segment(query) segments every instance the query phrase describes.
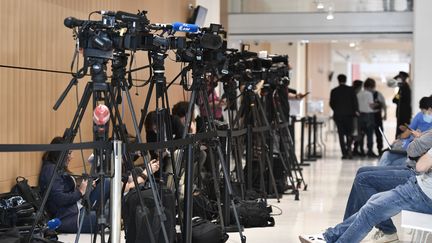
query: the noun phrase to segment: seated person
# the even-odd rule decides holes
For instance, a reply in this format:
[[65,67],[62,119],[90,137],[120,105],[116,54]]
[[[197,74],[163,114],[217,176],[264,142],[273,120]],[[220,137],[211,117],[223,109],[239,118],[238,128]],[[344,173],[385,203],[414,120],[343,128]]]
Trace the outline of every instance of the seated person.
[[302,235],[298,237],[302,243],[336,243],[359,242],[366,237],[369,232],[375,225],[396,215],[403,210],[408,210],[421,213],[432,214],[432,174],[429,169],[432,169],[432,148],[419,159],[416,165],[416,171],[422,174],[411,176],[406,183],[395,188],[389,191],[378,193],[371,197],[363,207],[356,213],[339,224],[332,228],[327,229],[323,234],[311,235]]
[[[43,162],[39,178],[39,184],[42,194],[47,193],[46,190],[52,177],[57,173],[46,204],[47,210],[51,217],[59,218],[62,222],[58,230],[61,232],[70,233],[76,233],[78,229],[79,214],[84,213],[84,219],[81,231],[83,233],[89,233],[96,230],[96,211],[90,211],[89,215],[85,211],[81,203],[81,198],[85,195],[88,181],[87,179],[83,179],[80,185],[77,184],[74,178],[68,168],[68,165],[72,158],[72,151],[69,151],[65,159],[64,166],[64,173],[59,174],[59,172],[54,170],[62,151],[49,151],[44,154],[42,158]],[[96,184],[98,185],[93,184],[92,190],[89,194],[90,204],[95,205],[100,197],[101,190],[100,185],[101,183]],[[105,182],[105,189],[104,187],[105,196],[104,200],[108,199],[110,194],[109,192],[110,184]],[[61,137],[55,137],[51,142],[51,144],[60,144],[66,141]]]
[[[74,177],[67,167],[72,158],[72,151],[69,151],[65,159],[64,168],[64,172],[55,176],[54,182],[47,201],[46,208],[51,218],[58,218],[62,221],[58,231],[66,233],[74,233],[78,232],[79,215],[84,213],[84,221],[81,229],[81,233],[93,233],[96,229],[96,223],[97,219],[95,211],[86,212],[81,203],[82,199],[86,192],[88,180],[83,178],[79,186]],[[46,193],[48,185],[54,173],[59,173],[54,171],[56,164],[61,154],[61,151],[49,151],[44,154],[42,158],[43,162],[39,178],[39,184],[42,194]],[[100,187],[101,183],[94,183],[89,194],[90,204],[93,208],[97,208],[97,203],[100,198],[101,189]],[[104,200],[106,201],[110,195],[110,181],[106,178],[104,188]],[[159,162],[154,160],[150,162],[153,173],[159,169]],[[55,137],[50,144],[60,144],[66,141],[61,137]],[[146,182],[147,172],[143,171],[140,177],[138,177],[138,183]],[[125,189],[125,193],[135,186],[130,177]]]
[[[400,151],[405,151],[409,143],[415,138],[420,136],[422,132],[424,132],[432,128],[432,98],[428,97],[423,97],[419,103],[419,107],[421,112],[417,113],[409,126],[409,130],[407,127],[401,127],[404,131],[400,136],[400,138],[393,144],[392,149]],[[384,152],[379,162],[378,166],[385,166],[394,165],[392,166],[404,165],[405,161],[407,157],[404,153],[397,152],[393,152],[390,150]],[[399,146],[396,144],[400,144]]]
[[[359,169],[355,178],[348,200],[344,217],[344,220],[359,211],[359,210],[374,194],[390,190],[407,182],[409,178],[415,174],[414,170],[410,169],[415,166],[415,162],[407,166],[366,166]],[[432,130],[429,130],[420,137],[413,140],[408,147],[407,152],[409,158],[416,159],[428,151],[432,146]],[[397,240],[396,228],[391,220],[391,219],[379,223],[376,227],[378,230],[373,238],[379,242]]]

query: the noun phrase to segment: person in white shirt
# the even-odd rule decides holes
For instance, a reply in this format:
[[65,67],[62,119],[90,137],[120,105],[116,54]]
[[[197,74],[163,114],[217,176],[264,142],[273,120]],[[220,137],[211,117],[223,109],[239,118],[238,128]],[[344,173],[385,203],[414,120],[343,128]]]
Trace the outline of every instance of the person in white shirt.
[[364,89],[357,94],[357,97],[359,105],[359,110],[360,114],[358,123],[361,133],[361,140],[363,140],[366,134],[367,140],[367,147],[368,149],[367,156],[371,158],[375,158],[378,156],[373,153],[373,135],[375,127],[375,114],[374,105],[373,90],[375,86],[375,81],[372,79],[367,79],[363,84]]

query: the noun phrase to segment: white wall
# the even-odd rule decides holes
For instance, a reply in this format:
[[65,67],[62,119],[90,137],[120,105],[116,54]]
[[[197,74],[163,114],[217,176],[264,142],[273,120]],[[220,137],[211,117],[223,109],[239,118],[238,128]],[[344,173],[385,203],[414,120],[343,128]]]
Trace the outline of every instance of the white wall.
[[424,1],[416,1],[414,5],[414,48],[413,71],[413,78],[412,89],[413,97],[412,101],[413,107],[413,113],[418,111],[418,102],[421,97],[432,95],[431,69],[432,63],[432,50],[431,46],[432,40],[432,32],[430,29],[430,25],[432,22],[432,14],[429,12],[432,8],[432,1],[422,0]]

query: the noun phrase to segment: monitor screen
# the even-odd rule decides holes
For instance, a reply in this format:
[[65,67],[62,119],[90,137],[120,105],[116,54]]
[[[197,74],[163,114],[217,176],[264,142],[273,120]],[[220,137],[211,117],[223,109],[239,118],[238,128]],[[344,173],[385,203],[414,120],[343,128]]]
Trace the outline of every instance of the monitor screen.
[[205,24],[205,21],[208,9],[200,5],[198,5],[195,9],[192,18],[192,23],[197,25],[201,27]]

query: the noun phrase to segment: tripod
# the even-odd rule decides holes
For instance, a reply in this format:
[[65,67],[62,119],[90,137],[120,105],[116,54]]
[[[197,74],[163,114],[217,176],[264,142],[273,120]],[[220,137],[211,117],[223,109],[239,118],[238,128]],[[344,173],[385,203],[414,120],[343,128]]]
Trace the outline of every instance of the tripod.
[[297,184],[292,184],[296,200],[298,200],[299,194],[297,189],[303,184],[303,189],[307,191],[307,184],[305,183],[301,168],[294,150],[294,142],[291,133],[289,129],[289,121],[285,114],[289,114],[289,107],[288,98],[286,94],[286,87],[283,85],[277,85],[273,92],[270,93],[271,97],[272,110],[274,111],[274,120],[276,124],[277,131],[279,131],[281,139],[282,151],[283,158],[288,158],[288,160],[285,164],[283,159],[282,163],[288,173],[288,177],[292,183],[294,182],[294,176]]
[[[83,77],[87,72],[90,66],[91,78],[92,82],[87,83],[75,114],[70,126],[66,131],[64,136],[66,143],[72,143],[78,131],[81,122],[91,97],[93,96],[92,104],[94,108],[101,100],[109,107],[110,117],[113,123],[113,132],[128,144],[128,139],[125,132],[125,128],[121,119],[118,108],[114,103],[114,93],[112,88],[107,83],[106,67],[108,60],[112,59],[112,51],[104,51],[96,49],[85,49],[84,52],[85,61],[84,66],[78,73],[77,77],[73,78],[68,86],[62,94],[54,107],[55,111],[59,107],[72,86],[76,83],[77,79]],[[108,173],[122,173],[119,171],[110,171],[105,164],[109,157],[109,151],[98,150],[94,149],[94,162],[92,165],[91,171],[96,173],[101,179],[102,186]],[[36,223],[41,216],[48,199],[55,178],[59,169],[64,167],[66,151],[63,151],[60,156],[56,164],[55,170],[43,198],[41,207],[36,214]],[[103,199],[101,199],[97,224],[98,223],[100,230],[101,242],[105,242],[105,236],[104,229],[108,222],[105,216]],[[94,133],[94,140],[106,141],[108,137],[109,124],[107,123],[101,126],[95,126]],[[152,176],[151,170],[146,160],[144,160],[146,164],[147,173],[150,183],[154,185],[154,179]],[[151,243],[155,242],[154,237],[151,233],[150,224],[147,214],[144,214],[148,231],[151,235]],[[136,187],[138,188],[137,174],[135,170],[130,170]],[[126,161],[129,168],[133,168],[133,166],[130,154],[126,154]],[[142,198],[139,193],[140,203],[142,211],[146,208]],[[86,192],[88,193],[94,177],[90,177]],[[35,222],[32,227],[31,235],[34,233]],[[96,231],[93,241],[96,242]],[[136,129],[136,133],[139,140],[139,134]],[[88,199],[88,194],[83,197]],[[160,205],[156,200],[155,204]],[[104,196],[102,191],[101,198]],[[78,231],[77,237],[80,237]],[[113,113],[114,108],[115,117]]]
[[[202,62],[202,58],[196,58],[197,61],[190,63],[185,69],[192,69],[192,74],[193,82],[189,90],[192,90],[187,113],[185,129],[183,134],[183,138],[187,137],[188,129],[191,124],[193,112],[193,107],[197,100],[202,100],[204,110],[207,115],[204,121],[206,132],[216,132],[216,126],[209,103],[207,92],[207,86],[204,79],[205,75],[205,67]],[[246,238],[243,234],[234,200],[234,196],[232,186],[229,177],[229,173],[225,159],[218,139],[213,139],[207,142],[210,148],[209,153],[210,162],[212,167],[212,172],[214,179],[219,178],[217,171],[212,150],[215,150],[219,159],[225,184],[225,187],[228,193],[225,197],[229,197],[240,238],[242,243],[246,243]],[[189,148],[188,152],[190,156],[187,157],[186,167],[185,192],[185,230],[186,233],[184,237],[188,243],[191,242],[191,226],[189,222],[192,215],[192,179],[193,155],[190,148]],[[214,184],[214,185],[218,202],[218,207],[220,222],[223,232],[225,232],[225,227],[224,220],[230,220],[226,218],[223,218],[220,200],[220,194],[217,179]],[[183,159],[184,151],[181,151],[176,159],[176,166],[178,169],[177,173],[181,173],[180,166]],[[197,49],[196,55],[202,55],[199,49]],[[187,89],[186,85],[183,79],[183,84]]]
[[[269,173],[269,178],[278,202],[280,198],[278,193],[272,167],[272,160],[268,154],[273,152],[272,141],[269,141],[269,136],[264,133],[271,132],[271,127],[266,116],[263,109],[263,105],[259,96],[254,91],[255,86],[254,82],[251,82],[246,84],[242,93],[243,99],[240,107],[235,119],[235,126],[240,127],[244,126],[248,128],[246,151],[247,181],[247,187],[252,190],[253,186],[253,151],[252,153],[253,145],[253,137],[255,133],[258,137],[257,141],[260,149],[261,149],[260,154],[256,155],[262,158],[257,158],[257,162],[259,167],[260,180],[259,185],[261,192],[265,192],[267,197],[264,179],[265,164],[266,162]],[[241,126],[240,121],[241,116],[244,123]],[[269,143],[269,147],[265,145]]]

